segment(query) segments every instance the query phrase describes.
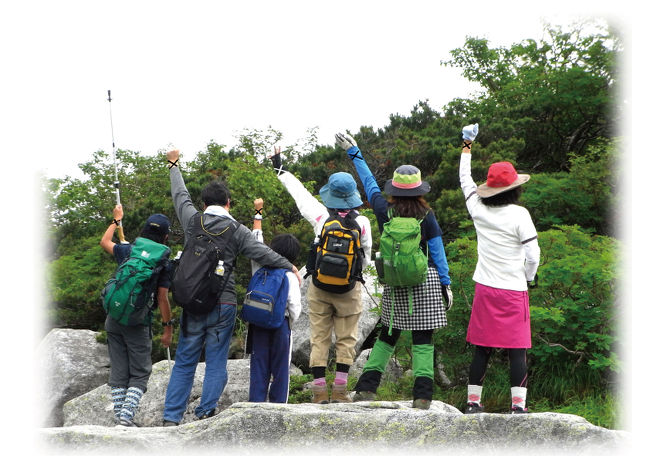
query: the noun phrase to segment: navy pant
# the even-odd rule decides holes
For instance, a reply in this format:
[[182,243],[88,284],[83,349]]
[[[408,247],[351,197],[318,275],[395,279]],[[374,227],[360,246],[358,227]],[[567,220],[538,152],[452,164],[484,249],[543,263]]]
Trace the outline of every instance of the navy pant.
[[279,328],[270,330],[250,324],[248,332],[251,344],[249,402],[266,402],[268,392],[268,401],[274,403],[287,403],[289,391],[289,370],[291,359],[292,343],[288,317]]

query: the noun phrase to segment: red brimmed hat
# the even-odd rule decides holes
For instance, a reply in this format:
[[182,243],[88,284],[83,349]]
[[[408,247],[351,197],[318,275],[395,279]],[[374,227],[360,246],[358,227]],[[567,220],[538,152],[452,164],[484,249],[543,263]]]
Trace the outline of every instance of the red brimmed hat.
[[531,175],[525,174],[518,174],[510,162],[505,161],[492,164],[489,169],[486,183],[477,187],[477,194],[481,197],[490,197],[517,187],[528,181]]

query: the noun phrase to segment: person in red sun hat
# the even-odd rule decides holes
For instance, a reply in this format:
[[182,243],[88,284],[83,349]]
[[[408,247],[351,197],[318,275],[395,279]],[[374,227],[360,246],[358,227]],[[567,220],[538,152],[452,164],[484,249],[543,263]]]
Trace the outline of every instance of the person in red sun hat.
[[486,183],[477,186],[471,175],[471,146],[478,133],[478,123],[462,128],[463,144],[459,172],[461,186],[469,213],[476,229],[478,260],[473,277],[475,284],[475,292],[466,340],[476,347],[469,371],[467,406],[464,412],[468,414],[483,412],[481,401],[482,388],[489,358],[495,348],[507,349],[510,364],[511,404],[511,414],[527,413],[526,402],[527,373],[526,350],[531,347],[531,337],[528,288],[535,287],[540,257],[540,251],[535,227],[527,209],[517,204],[522,191],[521,186],[531,178],[526,174],[519,174],[510,162],[497,162],[490,165]]

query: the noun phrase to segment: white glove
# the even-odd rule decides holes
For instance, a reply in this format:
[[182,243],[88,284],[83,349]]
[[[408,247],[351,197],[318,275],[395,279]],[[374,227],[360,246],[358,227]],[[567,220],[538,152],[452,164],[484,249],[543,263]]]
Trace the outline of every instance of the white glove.
[[343,133],[337,133],[335,136],[336,145],[340,147],[346,151],[351,148],[357,146],[356,142],[350,135]]
[[476,124],[464,126],[462,130],[463,139],[466,140],[474,141],[477,135],[479,130],[479,126],[477,122]]

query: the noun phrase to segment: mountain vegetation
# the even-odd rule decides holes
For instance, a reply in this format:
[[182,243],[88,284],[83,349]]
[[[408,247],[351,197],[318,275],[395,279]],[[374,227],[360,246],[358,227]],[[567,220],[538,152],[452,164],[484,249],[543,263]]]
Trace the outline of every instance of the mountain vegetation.
[[[400,164],[414,164],[433,188],[427,196],[443,231],[456,305],[449,312],[449,325],[435,333],[436,357],[450,380],[433,396],[448,402],[462,403],[472,351],[465,338],[474,288],[472,276],[476,261],[476,236],[459,186],[458,167],[461,148],[460,130],[465,124],[480,123],[480,132],[473,146],[473,177],[478,184],[485,180],[490,163],[507,160],[532,177],[525,187],[520,203],[529,209],[537,228],[542,254],[538,287],[530,292],[533,346],[529,353],[529,397],[532,410],[577,407],[576,415],[599,407],[597,424],[612,427],[615,423],[616,381],[621,369],[620,355],[621,334],[617,327],[623,310],[616,293],[619,242],[616,236],[618,164],[617,130],[621,117],[618,64],[623,47],[613,31],[586,23],[566,30],[548,25],[543,40],[526,40],[507,47],[492,48],[486,39],[470,37],[440,65],[455,67],[464,78],[481,85],[482,91],[451,101],[438,112],[425,100],[416,101],[409,115],[391,114],[385,127],[363,126],[352,133],[381,186]],[[115,263],[97,244],[112,218],[114,202],[114,172],[111,152],[97,151],[80,167],[84,178],[52,178],[47,180],[49,231],[47,320],[50,326],[102,330],[105,315],[99,303],[100,290],[115,268]],[[278,180],[267,157],[282,140],[282,133],[271,129],[245,131],[232,149],[213,141],[189,161],[180,160],[184,178],[197,208],[201,208],[200,190],[210,179],[226,180],[233,197],[232,215],[247,226],[252,224],[253,201],[257,196],[265,199],[265,239],[281,232],[292,232],[302,241],[304,263],[313,233]],[[150,213],[164,213],[173,221],[169,244],[173,254],[182,249],[183,233],[170,200],[170,187],[164,151],[148,156],[129,150],[117,150],[126,239],[133,240]],[[357,175],[341,148],[317,144],[314,130],[301,145],[282,145],[286,168],[295,173],[315,195],[331,173],[342,170]],[[486,405],[508,396],[507,356],[499,354],[489,369]],[[240,260],[236,274],[240,298],[251,275],[248,260]],[[408,346],[397,354],[402,364],[409,367]],[[363,209],[374,225],[373,240],[378,244],[378,232],[372,211]],[[163,357],[158,341],[155,350]]]

